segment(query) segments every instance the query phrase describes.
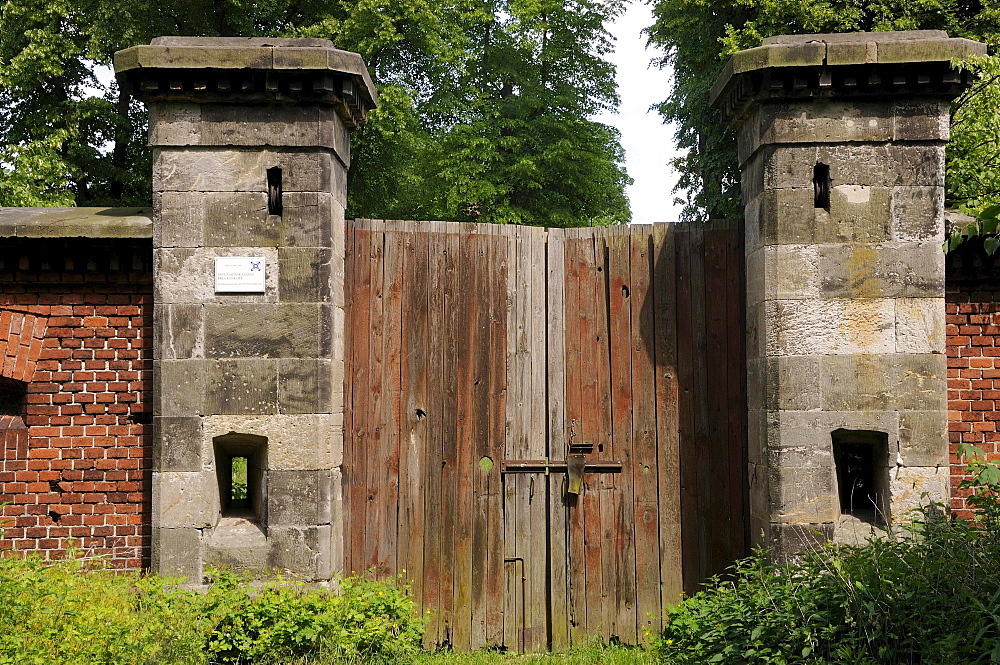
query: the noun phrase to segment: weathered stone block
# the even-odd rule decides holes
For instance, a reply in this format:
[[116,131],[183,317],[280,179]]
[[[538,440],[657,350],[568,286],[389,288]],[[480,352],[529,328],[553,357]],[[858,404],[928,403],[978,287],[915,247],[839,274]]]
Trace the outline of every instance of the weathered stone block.
[[816,151],[817,161],[831,165],[830,174],[835,185],[843,184],[890,187],[897,186],[943,186],[944,172],[944,144],[903,145],[891,144],[877,146],[861,145],[841,145],[819,146]]
[[770,410],[806,410],[819,409],[821,405],[821,358],[814,356],[788,356],[786,357],[770,357],[765,360],[767,383],[766,408]]
[[205,342],[206,356],[214,358],[241,357],[279,358],[286,357],[315,357],[320,356],[321,306],[313,304],[279,304],[209,304],[205,305]]
[[205,404],[207,413],[228,415],[253,414],[277,414],[277,365],[275,360],[259,358],[241,358],[226,360],[205,360]]
[[762,191],[757,196],[744,202],[744,217],[745,221],[744,228],[745,252],[748,256],[757,251],[763,246],[764,230],[764,218],[761,213],[763,194]]
[[831,43],[827,45],[827,62],[828,66],[865,63],[875,63],[877,59],[877,44],[873,42],[856,42],[852,43]]
[[765,303],[766,353],[773,356],[890,353],[896,349],[894,332],[895,308],[893,299],[827,299],[823,300],[778,300]]
[[863,355],[848,355],[826,356],[822,358],[819,369],[822,395],[822,409],[829,411],[881,411],[890,410],[893,405],[895,355],[889,354],[883,355],[865,354]]
[[757,465],[764,464],[766,459],[767,435],[767,426],[766,422],[767,412],[761,409],[750,409],[748,412],[748,462],[752,465]]
[[948,491],[950,475],[950,469],[947,465],[940,467],[898,467],[890,474],[890,508],[892,522],[901,522],[915,517],[912,511],[921,509],[931,503],[945,503],[949,495]]
[[771,144],[814,143],[851,143],[884,142],[892,139],[894,120],[892,108],[883,102],[827,100],[818,99],[806,101],[786,101],[765,104],[761,107],[759,137],[761,142]]
[[161,102],[148,105],[149,128],[148,133],[148,144],[155,147],[164,146],[197,145],[200,139],[201,105],[181,102],[177,103]]
[[815,164],[822,163],[830,166],[830,175],[834,185],[857,185],[877,187],[914,186],[943,186],[944,144],[920,144],[900,145],[891,143],[882,145],[852,145],[784,146],[767,145],[758,150],[761,160],[763,189],[805,188],[812,191]]
[[281,218],[268,215],[267,193],[263,192],[208,192],[203,194],[204,208],[204,245],[210,247],[273,247],[279,244],[282,233]]
[[820,289],[820,248],[816,245],[777,245],[765,247],[763,251],[764,271],[766,281],[765,296],[768,300],[786,300],[818,298]]
[[938,186],[929,187],[897,187],[892,189],[891,206],[891,225],[893,239],[899,241],[940,242],[944,236],[944,189]]
[[245,433],[267,437],[267,462],[269,470],[284,471],[328,469],[335,467],[334,450],[343,448],[342,439],[337,439],[342,423],[342,417],[329,414],[281,414],[277,415],[212,415],[204,417],[204,429],[201,447],[206,457],[211,458],[214,438],[234,432]]
[[334,194],[309,192],[291,192],[283,195],[283,213],[281,219],[284,229],[283,244],[292,247],[327,247],[331,245],[333,229],[332,225]]
[[798,443],[789,442],[787,445],[832,446],[832,432],[838,429],[878,431],[886,433],[888,441],[896,441],[899,437],[899,412],[894,410],[884,411],[786,411],[769,412],[768,417],[769,427],[768,431],[769,445],[776,446],[786,445],[781,443],[784,432],[795,431],[803,433],[811,431],[816,433]]
[[[768,305],[764,301],[754,304],[748,304],[747,308],[746,333],[747,337],[746,352],[748,360],[763,358],[768,354],[766,345],[768,340],[767,315]],[[773,334],[777,336],[776,330]]]
[[[293,525],[304,526],[329,523],[329,509],[331,472],[314,470],[270,470],[268,476],[268,527]],[[328,505],[322,505],[324,498]]]
[[329,302],[331,298],[331,250],[322,248],[295,248],[279,248],[280,279],[279,284],[279,297],[282,302]]
[[201,471],[204,467],[202,451],[202,419],[196,416],[188,417],[164,417],[158,416],[153,418],[153,471]]
[[[903,465],[910,467],[948,467],[948,418],[947,411],[900,411],[899,440],[899,454],[902,458]],[[890,454],[892,466],[896,464],[894,449]]]
[[811,183],[808,188],[765,189],[760,198],[761,242],[764,246],[788,244],[806,244],[815,242],[816,226],[816,210],[814,206],[814,192]]
[[829,215],[822,209],[816,209],[816,228],[815,238],[817,242],[884,242],[890,239],[890,189],[886,187],[855,185],[835,185],[831,188]]
[[311,413],[326,413],[331,411],[332,385],[333,376],[331,367],[332,361],[321,359],[280,359],[278,366],[279,412],[288,414]]
[[154,192],[153,241],[154,248],[163,247],[197,247],[203,244],[203,232],[202,223],[204,212],[201,194],[188,192]]
[[908,243],[899,245],[824,245],[820,250],[821,292],[825,298],[871,298],[904,297],[942,298],[944,293],[944,256],[939,243]]
[[911,410],[943,411],[947,409],[947,376],[946,357],[942,354],[896,354],[893,396],[897,408]]
[[773,522],[768,525],[767,547],[772,550],[775,562],[782,563],[794,560],[797,554],[813,551],[833,539],[834,531],[834,523],[791,524]]
[[789,523],[812,523],[835,522],[840,514],[839,496],[834,469],[830,466],[792,467],[769,465],[768,470],[770,489],[770,514],[774,520]]
[[205,558],[207,565],[214,567],[225,567],[239,571],[260,571],[266,568],[270,549],[267,537],[261,525],[242,518],[226,517],[221,519],[217,527],[206,532]]
[[198,304],[183,305],[179,304],[165,304],[154,308],[154,336],[156,348],[160,350],[159,357],[164,360],[198,358],[204,357],[204,326],[202,305]]
[[151,568],[162,575],[184,578],[188,584],[195,585],[203,583],[203,537],[201,528],[173,528],[153,526]]
[[205,361],[200,359],[187,359],[183,360],[155,360],[153,364],[154,393],[153,408],[154,416],[179,416],[186,417],[204,414],[205,372]]
[[179,528],[183,527],[204,528],[214,527],[220,517],[219,489],[215,473],[210,471],[199,471],[195,472],[154,472],[152,506],[155,522],[158,526],[168,528]]
[[319,528],[315,526],[305,527],[282,526],[269,528],[269,537],[271,548],[268,560],[269,567],[290,572],[307,580],[320,580],[320,563],[323,556],[321,552],[322,544],[320,538]]
[[343,122],[334,113],[317,106],[256,106],[216,105],[204,105],[201,116],[200,139],[201,145],[226,146],[236,146],[321,147],[334,149],[333,134],[324,125]]
[[945,306],[943,298],[897,298],[895,304],[895,322],[896,348],[897,352],[911,354],[944,353],[946,332],[945,325]]
[[963,60],[973,56],[985,54],[985,45],[971,40],[959,38],[944,38],[935,40],[902,40],[878,43],[878,63],[939,62],[950,62],[956,60]]
[[897,141],[948,141],[950,137],[950,105],[947,100],[935,98],[912,98],[896,100],[893,104],[893,138]]
[[274,167],[281,167],[283,192],[329,192],[334,190],[333,171],[342,168],[338,161],[335,168],[331,151],[325,148],[309,150],[281,150],[195,148],[158,148],[153,150],[153,191],[231,192],[235,191],[267,192],[266,169]]
[[[261,247],[215,248],[165,248],[154,250],[154,260],[157,270],[154,286],[154,300],[158,305],[177,303],[211,303],[215,302],[238,303],[261,303],[276,302],[278,297],[279,268],[277,249]],[[215,294],[215,264],[214,259],[218,256],[262,256],[265,260],[265,294]]]

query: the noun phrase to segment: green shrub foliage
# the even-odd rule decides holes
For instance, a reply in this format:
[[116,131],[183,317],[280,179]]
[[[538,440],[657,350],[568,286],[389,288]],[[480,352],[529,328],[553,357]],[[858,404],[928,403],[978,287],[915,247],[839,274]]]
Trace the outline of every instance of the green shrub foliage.
[[679,664],[726,663],[790,663],[873,664],[931,663],[940,665],[1000,662],[1000,578],[995,574],[1000,566],[1000,540],[993,511],[987,511],[974,522],[949,521],[932,512],[901,538],[874,540],[860,547],[828,546],[804,555],[800,561],[782,566],[770,565],[763,551],[736,565],[730,577],[714,579],[706,588],[670,611],[664,629],[652,645],[662,662]]
[[208,588],[202,592],[180,589],[173,580],[99,568],[74,557],[63,561],[45,561],[32,557],[0,556],[0,665],[146,665],[222,665],[306,662],[321,663],[365,662],[375,664],[404,662],[419,651],[423,627],[405,586],[358,577],[341,580],[339,591],[319,589],[279,578],[252,581],[229,571],[213,571]]

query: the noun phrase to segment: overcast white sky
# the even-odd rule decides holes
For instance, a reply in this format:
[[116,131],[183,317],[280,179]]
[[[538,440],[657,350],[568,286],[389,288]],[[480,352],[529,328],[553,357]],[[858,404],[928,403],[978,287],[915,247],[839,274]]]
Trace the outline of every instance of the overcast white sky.
[[645,49],[646,39],[640,32],[653,23],[652,9],[643,2],[635,1],[628,4],[627,12],[610,27],[616,39],[616,50],[611,59],[616,65],[621,106],[618,114],[603,114],[595,119],[620,129],[626,156],[626,165],[628,172],[635,182],[628,189],[634,223],[670,222],[677,221],[680,208],[672,204],[677,175],[666,163],[678,153],[674,147],[672,127],[663,124],[659,115],[648,107],[665,99],[670,88],[671,72],[650,67],[650,60],[660,55],[658,51]]

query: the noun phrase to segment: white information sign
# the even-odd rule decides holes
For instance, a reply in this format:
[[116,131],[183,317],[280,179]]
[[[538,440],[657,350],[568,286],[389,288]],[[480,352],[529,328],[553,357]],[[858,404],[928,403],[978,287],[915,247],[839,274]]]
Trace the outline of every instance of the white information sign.
[[215,257],[215,293],[265,293],[265,257]]

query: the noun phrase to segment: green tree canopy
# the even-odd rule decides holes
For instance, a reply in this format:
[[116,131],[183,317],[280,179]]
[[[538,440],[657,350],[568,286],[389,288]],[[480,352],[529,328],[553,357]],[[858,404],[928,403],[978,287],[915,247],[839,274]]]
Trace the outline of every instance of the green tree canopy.
[[349,215],[374,217],[478,220],[559,226],[624,222],[629,216],[623,156],[617,131],[588,117],[618,104],[613,65],[604,59],[613,46],[605,26],[620,13],[626,0],[167,0],[152,3],[130,0],[8,0],[0,5],[0,103],[7,115],[0,127],[0,205],[146,205],[150,199],[150,156],[145,144],[145,109],[113,84],[101,97],[88,96],[87,89],[98,88],[93,66],[110,64],[113,51],[163,35],[246,36],[304,36],[330,38],[340,48],[362,53],[379,88],[381,104],[364,130],[354,137],[355,158],[349,177]]
[[[666,51],[661,64],[674,66],[676,76],[671,96],[658,107],[665,120],[676,122],[678,144],[688,152],[675,162],[681,173],[679,190],[686,195],[685,217],[718,216],[740,216],[738,163],[734,136],[708,104],[708,92],[729,55],[737,50],[758,46],[763,38],[780,34],[794,34],[923,29],[944,29],[952,36],[970,37],[994,45],[1000,44],[1000,2],[986,0],[654,0],[655,24],[649,28],[650,41]],[[958,115],[948,153],[948,196],[953,202],[960,199],[974,206],[1000,199],[1000,128],[996,119],[996,109],[983,109],[990,97],[999,98],[995,90],[965,105],[967,111]],[[976,183],[961,177],[959,169],[981,171]],[[987,175],[982,169],[994,169]]]

